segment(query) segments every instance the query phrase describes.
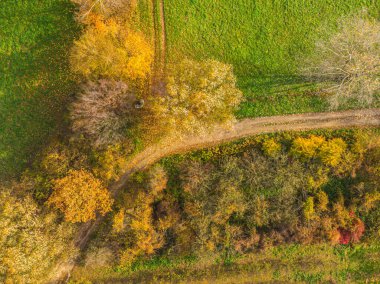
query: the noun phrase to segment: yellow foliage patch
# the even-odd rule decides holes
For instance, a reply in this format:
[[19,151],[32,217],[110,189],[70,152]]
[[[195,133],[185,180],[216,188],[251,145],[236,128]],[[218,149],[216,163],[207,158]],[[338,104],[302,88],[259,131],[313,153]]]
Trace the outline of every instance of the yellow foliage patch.
[[133,31],[128,27],[112,20],[106,21],[101,21],[98,19],[95,24],[88,27],[88,28],[79,40],[75,42],[74,46],[71,53],[71,66],[73,71],[88,78],[95,79],[102,77],[124,80],[132,80],[145,79],[150,72],[153,59],[153,52],[152,48],[141,33]]
[[112,210],[110,209],[113,202],[107,189],[102,186],[101,182],[90,173],[84,170],[72,170],[63,178],[57,179],[53,181],[53,193],[47,201],[49,205],[52,205],[61,211],[64,215],[66,221],[71,222],[85,222],[96,218],[96,211],[99,211],[103,215]]
[[321,146],[319,156],[321,158],[322,162],[329,166],[335,167],[336,166],[341,162],[343,154],[346,151],[347,145],[341,138],[335,138],[333,139],[328,141]]
[[316,156],[318,148],[325,142],[325,138],[324,137],[311,135],[311,136],[307,138],[301,137],[296,138],[293,142],[292,148],[291,149],[291,153],[294,155],[299,157],[308,159],[313,158]]
[[264,153],[270,157],[276,156],[281,150],[281,144],[276,141],[275,139],[271,138],[272,139],[265,140],[262,145],[262,149]]

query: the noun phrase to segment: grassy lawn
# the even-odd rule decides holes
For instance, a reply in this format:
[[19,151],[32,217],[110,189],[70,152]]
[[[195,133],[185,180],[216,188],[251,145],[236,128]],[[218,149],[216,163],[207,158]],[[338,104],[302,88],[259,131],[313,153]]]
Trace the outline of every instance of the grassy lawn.
[[247,101],[243,103],[238,113],[238,117],[245,117],[326,110],[328,106],[324,98],[313,94],[312,90],[317,87],[306,83],[305,80],[296,74],[302,59],[312,52],[317,40],[329,35],[336,27],[336,22],[341,16],[357,12],[365,8],[373,15],[378,17],[380,13],[380,2],[372,0],[339,0],[331,1],[275,0],[271,1],[263,0],[237,0],[233,1],[227,0],[210,1],[198,0],[165,0],[166,31],[167,35],[167,54],[169,62],[174,62],[184,57],[199,59],[212,58],[233,64],[240,88],[244,91]]
[[0,132],[0,176],[4,177],[18,172],[35,154],[39,147],[43,146],[53,134],[60,130],[64,120],[63,115],[66,103],[73,91],[74,81],[68,66],[68,53],[74,38],[78,33],[79,29],[75,23],[73,15],[74,7],[68,0],[53,0],[25,1],[4,0],[0,2]]
[[145,34],[146,38],[150,41],[152,45],[154,44],[154,40],[155,34],[154,34],[153,9],[153,4],[151,0],[139,0],[137,8],[134,14],[131,22],[133,26],[135,29],[140,31]]
[[103,267],[93,268],[77,267],[72,274],[71,284],[82,283],[88,283],[85,281],[94,281],[94,283],[218,283],[263,283],[280,281],[282,283],[333,283],[346,283],[350,281],[361,283],[374,282],[379,280],[378,272],[380,268],[377,260],[380,253],[380,248],[378,244],[360,245],[352,247],[347,246],[311,245],[304,246],[298,245],[281,246],[258,252],[238,257],[225,264],[220,259],[207,256],[203,258],[187,257],[174,259],[166,258],[156,258],[136,264],[128,269],[117,267]]

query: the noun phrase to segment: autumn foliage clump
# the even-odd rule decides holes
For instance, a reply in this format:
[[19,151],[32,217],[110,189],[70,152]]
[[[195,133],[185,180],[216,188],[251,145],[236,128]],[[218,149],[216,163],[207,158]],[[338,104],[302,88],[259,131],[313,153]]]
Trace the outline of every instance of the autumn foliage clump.
[[359,242],[364,233],[365,229],[365,226],[362,220],[354,215],[352,212],[350,215],[351,218],[350,227],[349,229],[340,228],[338,229],[339,235],[339,243],[342,244],[356,243]]
[[343,139],[339,138],[334,138],[326,141],[325,137],[319,136],[311,135],[308,137],[299,137],[293,140],[291,149],[291,153],[295,156],[305,160],[318,158],[326,165],[333,167],[336,167],[341,162],[345,152],[347,148],[347,144]]
[[75,223],[76,222],[84,222],[95,219],[97,210],[103,215],[104,215],[111,210],[111,206],[113,202],[107,189],[102,186],[101,182],[90,173],[84,170],[74,170],[69,171],[68,175],[60,179],[54,180],[53,192],[47,202],[63,212],[66,221]]
[[75,42],[71,55],[71,64],[73,71],[88,78],[95,79],[101,77],[112,78],[125,81],[141,79],[145,79],[150,71],[153,60],[153,51],[151,46],[145,39],[143,34],[133,31],[125,25],[110,20],[105,22],[97,21],[95,25],[89,26],[79,40]]
[[64,261],[76,255],[76,250],[73,243],[73,228],[68,224],[60,224],[55,214],[47,213],[40,209],[31,197],[27,196],[20,198],[15,197],[15,193],[6,188],[0,187],[0,283],[49,283],[50,274],[55,265],[60,261]]
[[320,136],[319,136],[312,135],[307,138],[302,137],[298,137],[293,141],[291,151],[294,155],[299,157],[301,158],[308,159],[315,158],[317,155],[319,147],[325,142],[325,138]]
[[243,98],[242,92],[236,86],[236,79],[231,65],[226,64],[213,60],[208,60],[200,62],[185,60],[177,64],[170,67],[166,81],[166,94],[155,96],[152,101],[152,110],[154,114],[154,120],[150,122],[156,125],[158,121],[168,131],[173,131],[185,133],[193,132],[200,132],[209,128],[216,124],[225,124],[234,120],[234,110],[239,105]]

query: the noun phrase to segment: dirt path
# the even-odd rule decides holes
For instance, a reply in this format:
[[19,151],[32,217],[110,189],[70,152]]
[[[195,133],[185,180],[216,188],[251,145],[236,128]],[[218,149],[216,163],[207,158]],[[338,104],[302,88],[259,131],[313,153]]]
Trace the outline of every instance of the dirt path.
[[166,36],[165,17],[164,4],[164,0],[160,0],[159,3],[160,20],[161,38],[161,56],[161,60],[162,72],[165,73],[166,59]]
[[[155,38],[154,42],[155,48],[154,76],[159,78],[162,77],[165,72],[166,58],[166,34],[165,21],[164,0],[152,0],[153,10],[153,16],[152,14],[154,25],[154,30]],[[159,23],[156,22],[156,17],[160,18],[159,19]]]
[[319,113],[312,113],[292,115],[264,117],[253,119],[245,119],[237,122],[228,129],[221,127],[217,127],[210,133],[199,136],[191,136],[178,139],[179,138],[165,140],[158,144],[145,149],[145,150],[134,157],[129,163],[125,173],[116,184],[113,185],[112,190],[116,190],[122,187],[125,183],[129,175],[136,171],[141,170],[151,165],[162,158],[174,154],[187,152],[196,149],[200,149],[245,137],[266,133],[289,131],[300,131],[325,128],[332,129],[351,127],[380,126],[380,109],[368,109],[366,110],[354,110],[341,112]]

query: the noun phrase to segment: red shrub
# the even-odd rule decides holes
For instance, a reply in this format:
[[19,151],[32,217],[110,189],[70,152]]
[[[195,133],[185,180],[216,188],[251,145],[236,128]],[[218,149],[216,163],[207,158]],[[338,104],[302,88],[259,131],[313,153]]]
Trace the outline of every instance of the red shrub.
[[354,215],[351,211],[350,216],[353,218],[351,228],[349,229],[339,228],[338,230],[340,235],[339,242],[341,244],[343,244],[356,243],[360,241],[360,239],[364,233],[365,229],[365,226],[362,220]]

